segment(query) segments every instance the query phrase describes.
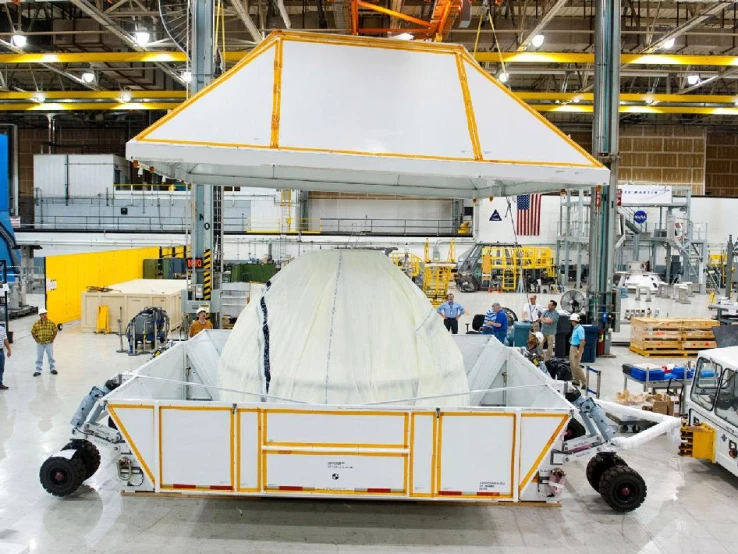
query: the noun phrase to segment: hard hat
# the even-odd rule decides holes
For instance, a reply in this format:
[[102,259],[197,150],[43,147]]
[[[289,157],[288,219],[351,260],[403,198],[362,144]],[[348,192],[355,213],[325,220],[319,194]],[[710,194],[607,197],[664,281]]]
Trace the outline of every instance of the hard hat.
[[579,314],[575,313],[570,316],[570,321],[580,322],[580,318]]
[[47,314],[48,313],[46,309],[44,308],[40,308],[38,312],[39,315]]
[[198,315],[201,313],[206,313],[207,315],[208,311],[207,308],[203,307],[201,307],[196,311],[196,315]]
[[544,341],[544,335],[540,332],[536,332],[534,333],[536,340],[537,338],[538,343],[541,343],[541,345]]

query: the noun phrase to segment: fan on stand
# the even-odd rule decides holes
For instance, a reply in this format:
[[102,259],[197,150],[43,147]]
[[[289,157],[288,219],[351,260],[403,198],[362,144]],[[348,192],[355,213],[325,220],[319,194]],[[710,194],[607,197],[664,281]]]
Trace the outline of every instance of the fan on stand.
[[559,304],[560,308],[569,313],[570,315],[575,313],[579,314],[584,312],[587,305],[585,297],[582,293],[576,290],[568,290],[562,297]]

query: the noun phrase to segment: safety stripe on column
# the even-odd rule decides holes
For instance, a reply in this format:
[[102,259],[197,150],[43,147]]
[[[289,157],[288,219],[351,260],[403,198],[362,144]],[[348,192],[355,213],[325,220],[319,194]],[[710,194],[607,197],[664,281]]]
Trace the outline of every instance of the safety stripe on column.
[[204,269],[203,278],[203,294],[205,300],[211,300],[212,282],[212,265],[211,250],[209,249],[205,251],[203,257],[203,265]]

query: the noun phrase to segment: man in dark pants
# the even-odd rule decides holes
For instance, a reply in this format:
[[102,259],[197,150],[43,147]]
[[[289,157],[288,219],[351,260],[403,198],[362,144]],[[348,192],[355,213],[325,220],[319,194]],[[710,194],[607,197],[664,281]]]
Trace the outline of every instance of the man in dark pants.
[[458,320],[465,312],[464,308],[459,304],[454,302],[454,297],[453,293],[449,293],[447,297],[447,302],[443,303],[436,311],[444,318],[444,326],[453,334],[458,334]]

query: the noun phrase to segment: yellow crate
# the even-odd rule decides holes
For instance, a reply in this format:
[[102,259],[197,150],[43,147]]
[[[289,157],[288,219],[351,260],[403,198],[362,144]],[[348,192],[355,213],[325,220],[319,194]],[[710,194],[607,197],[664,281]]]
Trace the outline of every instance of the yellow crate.
[[696,426],[682,426],[681,431],[681,443],[679,449],[679,454],[683,456],[707,460],[715,462],[715,430],[705,424],[701,424]]

